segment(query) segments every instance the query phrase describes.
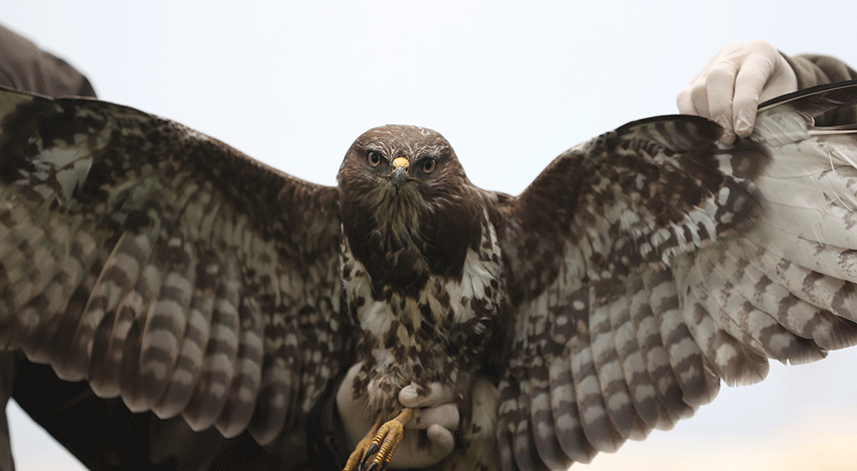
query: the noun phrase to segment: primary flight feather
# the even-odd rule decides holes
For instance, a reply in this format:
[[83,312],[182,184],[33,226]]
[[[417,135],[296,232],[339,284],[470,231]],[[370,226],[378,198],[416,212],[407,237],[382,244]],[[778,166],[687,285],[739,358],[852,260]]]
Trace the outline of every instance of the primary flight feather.
[[379,424],[401,413],[397,392],[412,383],[423,389],[438,381],[454,388],[462,415],[456,450],[438,469],[563,469],[686,417],[716,396],[721,379],[732,385],[763,380],[770,360],[805,363],[857,342],[857,231],[857,125],[816,129],[813,118],[830,109],[857,104],[857,83],[848,82],[797,93],[761,107],[754,135],[726,148],[716,142],[722,129],[701,117],[665,116],[630,123],[564,152],[517,198],[473,186],[449,143],[437,132],[413,126],[385,126],[363,133],[347,151],[334,188],[311,184],[264,166],[224,144],[178,124],[127,107],[86,99],[52,99],[4,90],[0,102],[0,347],[23,350],[31,360],[50,364],[63,380],[86,380],[101,397],[120,396],[132,411],[152,410],[163,419],[181,414],[195,431],[214,426],[229,438],[247,430],[261,445],[274,445],[299,427],[330,379],[349,364],[364,361],[354,386],[354,396],[366,395]]

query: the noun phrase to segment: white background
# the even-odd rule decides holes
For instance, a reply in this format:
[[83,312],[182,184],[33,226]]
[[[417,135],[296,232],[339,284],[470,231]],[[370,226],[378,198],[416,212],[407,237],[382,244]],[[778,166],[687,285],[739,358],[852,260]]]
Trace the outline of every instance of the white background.
[[[343,154],[355,137],[370,127],[388,123],[418,124],[442,132],[455,148],[474,184],[517,195],[560,151],[630,120],[675,112],[675,95],[717,51],[730,41],[765,38],[787,54],[821,51],[857,65],[857,7],[847,2],[823,1],[721,1],[704,3],[619,1],[591,2],[376,2],[257,2],[95,1],[9,1],[0,3],[0,22],[71,62],[89,77],[101,97],[168,117],[210,134],[277,168],[315,182],[332,184]],[[630,442],[614,455],[599,455],[588,469],[849,469],[857,466],[853,445],[857,442],[857,351],[834,354],[820,364],[785,368],[775,363],[767,381],[753,387],[723,389],[718,400],[669,432],[654,432],[645,442]],[[19,470],[75,470],[81,467],[11,405],[14,450]]]

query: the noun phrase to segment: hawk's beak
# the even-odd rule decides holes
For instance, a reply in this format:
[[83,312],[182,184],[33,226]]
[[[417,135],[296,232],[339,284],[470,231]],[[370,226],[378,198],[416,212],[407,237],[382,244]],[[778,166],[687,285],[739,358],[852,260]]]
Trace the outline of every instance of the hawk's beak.
[[396,189],[397,194],[399,194],[401,188],[409,179],[408,173],[409,163],[407,159],[403,157],[398,157],[392,161],[392,167],[391,180]]

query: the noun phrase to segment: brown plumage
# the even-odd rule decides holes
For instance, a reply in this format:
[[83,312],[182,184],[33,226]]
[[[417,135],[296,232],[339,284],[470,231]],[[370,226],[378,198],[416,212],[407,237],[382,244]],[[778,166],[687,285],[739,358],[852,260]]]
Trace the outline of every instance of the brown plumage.
[[830,133],[813,128],[812,115],[857,100],[857,84],[833,86],[763,108],[754,137],[724,149],[716,143],[721,129],[705,119],[683,116],[661,117],[630,123],[561,154],[519,197],[486,191],[471,184],[449,143],[435,131],[409,126],[386,126],[363,133],[346,153],[335,187],[316,186],[273,170],[212,139],[177,124],[129,108],[91,100],[49,99],[6,91],[0,94],[0,334],[3,349],[21,348],[33,361],[49,363],[64,380],[86,379],[98,395],[122,398],[132,411],[151,410],[163,418],[181,415],[197,431],[213,425],[228,438],[248,430],[259,444],[276,447],[301,434],[300,425],[330,378],[354,361],[365,361],[353,393],[368,396],[371,413],[387,418],[398,412],[397,391],[412,382],[423,388],[437,380],[454,386],[462,413],[458,445],[443,469],[562,469],[659,428],[668,428],[714,398],[721,378],[731,385],[762,380],[769,359],[802,363],[855,343],[857,247],[852,228],[857,218],[857,142],[853,127]]

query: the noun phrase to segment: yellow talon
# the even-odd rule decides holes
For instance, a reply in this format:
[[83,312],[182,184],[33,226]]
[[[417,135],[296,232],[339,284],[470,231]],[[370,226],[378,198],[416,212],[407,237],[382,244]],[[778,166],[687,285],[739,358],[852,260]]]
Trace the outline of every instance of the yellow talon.
[[391,460],[404,435],[404,425],[413,418],[414,410],[409,408],[404,408],[394,419],[382,424],[381,419],[377,420],[370,431],[358,444],[350,456],[343,471],[363,471],[366,464],[371,458],[371,463],[365,471],[379,471],[385,469]]

